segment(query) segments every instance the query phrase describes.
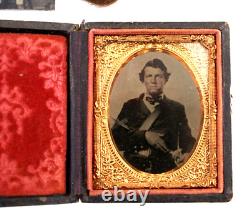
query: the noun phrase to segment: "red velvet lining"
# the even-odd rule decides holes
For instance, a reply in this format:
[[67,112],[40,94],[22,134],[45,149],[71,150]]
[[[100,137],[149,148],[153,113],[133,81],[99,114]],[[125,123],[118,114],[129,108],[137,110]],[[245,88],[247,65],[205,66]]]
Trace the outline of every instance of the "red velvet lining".
[[61,36],[33,34],[0,34],[0,196],[15,196],[65,194],[66,189],[66,155],[67,91],[67,41],[65,37]]

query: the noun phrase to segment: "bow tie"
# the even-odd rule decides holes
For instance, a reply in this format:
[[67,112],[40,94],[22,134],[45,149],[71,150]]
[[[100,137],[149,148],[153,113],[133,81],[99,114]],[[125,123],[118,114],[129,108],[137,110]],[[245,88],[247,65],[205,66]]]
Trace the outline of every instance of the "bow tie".
[[154,105],[156,103],[160,103],[162,101],[163,97],[159,95],[159,96],[154,97],[146,96],[146,102],[147,100],[150,104]]

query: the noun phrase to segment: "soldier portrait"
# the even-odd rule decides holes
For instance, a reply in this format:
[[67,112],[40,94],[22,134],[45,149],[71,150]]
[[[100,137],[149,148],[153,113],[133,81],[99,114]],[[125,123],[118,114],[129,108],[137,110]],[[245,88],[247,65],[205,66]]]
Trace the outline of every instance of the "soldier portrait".
[[140,171],[153,174],[158,174],[177,169],[186,162],[194,150],[199,138],[202,113],[200,94],[192,74],[184,62],[175,56],[166,52],[148,51],[132,58],[121,67],[114,80],[110,95],[109,124],[112,139],[119,153],[127,164],[133,168]]

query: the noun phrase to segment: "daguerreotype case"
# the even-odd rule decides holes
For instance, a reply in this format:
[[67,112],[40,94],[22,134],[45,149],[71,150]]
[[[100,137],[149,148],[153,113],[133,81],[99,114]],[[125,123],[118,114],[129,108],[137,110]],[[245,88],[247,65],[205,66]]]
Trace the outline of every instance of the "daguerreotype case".
[[229,201],[232,197],[231,129],[230,112],[230,72],[229,29],[227,24],[222,22],[206,23],[84,23],[80,25],[51,23],[6,21],[0,21],[0,206],[7,206],[66,203],[81,201],[86,202],[140,202],[143,195],[146,202],[220,202]]

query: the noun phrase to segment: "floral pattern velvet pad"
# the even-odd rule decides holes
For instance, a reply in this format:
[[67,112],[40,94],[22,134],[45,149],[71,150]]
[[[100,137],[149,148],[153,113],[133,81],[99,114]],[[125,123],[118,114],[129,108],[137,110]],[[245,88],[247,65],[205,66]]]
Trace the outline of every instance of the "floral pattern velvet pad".
[[53,35],[25,34],[0,34],[0,196],[16,196],[39,195],[64,194],[66,191],[66,157],[67,125],[67,39],[62,36]]

